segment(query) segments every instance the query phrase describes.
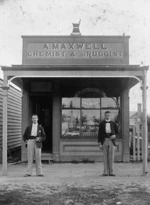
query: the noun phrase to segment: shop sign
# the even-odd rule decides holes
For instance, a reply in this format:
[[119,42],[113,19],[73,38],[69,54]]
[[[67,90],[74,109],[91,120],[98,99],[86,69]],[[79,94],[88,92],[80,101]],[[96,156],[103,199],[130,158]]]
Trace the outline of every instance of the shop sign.
[[113,41],[113,37],[109,39],[101,39],[101,37],[88,37],[90,38],[78,37],[74,38],[70,37],[54,38],[50,37],[44,38],[40,37],[36,37],[36,39],[32,38],[24,38],[23,55],[23,64],[61,64],[89,64],[87,63],[94,64],[128,64],[128,45],[124,43],[124,39],[118,40]]
[[109,58],[113,59],[118,59],[123,58],[124,54],[123,49],[123,45],[120,43],[71,43],[48,43],[44,42],[46,43],[32,43],[28,44],[27,57],[29,58],[38,59],[63,59],[67,58],[71,59],[75,58],[76,59],[105,59]]

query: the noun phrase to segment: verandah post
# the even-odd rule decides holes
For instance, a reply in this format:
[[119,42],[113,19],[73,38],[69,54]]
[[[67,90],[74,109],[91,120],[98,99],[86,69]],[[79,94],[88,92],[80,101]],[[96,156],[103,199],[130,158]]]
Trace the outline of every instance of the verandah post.
[[143,141],[142,139],[143,145],[142,143],[143,149],[143,174],[146,174],[148,172],[147,165],[148,149],[148,138],[147,123],[147,86],[146,75],[146,71],[144,71],[142,87],[142,96],[143,112]]

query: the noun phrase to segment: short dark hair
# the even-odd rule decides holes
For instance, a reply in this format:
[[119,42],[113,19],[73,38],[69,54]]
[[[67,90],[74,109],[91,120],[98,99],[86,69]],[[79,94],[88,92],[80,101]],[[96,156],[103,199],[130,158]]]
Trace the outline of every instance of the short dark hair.
[[32,114],[32,118],[33,116],[37,116],[38,119],[38,115],[36,114]]
[[105,114],[105,115],[109,113],[110,114],[112,113],[110,111],[106,111]]

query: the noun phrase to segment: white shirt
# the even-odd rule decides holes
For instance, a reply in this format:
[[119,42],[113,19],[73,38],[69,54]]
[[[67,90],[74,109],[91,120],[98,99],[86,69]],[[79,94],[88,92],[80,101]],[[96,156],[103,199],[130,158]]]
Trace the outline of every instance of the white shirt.
[[38,124],[34,124],[34,122],[32,125],[31,136],[37,136],[37,132]]
[[108,121],[106,121],[105,128],[106,133],[111,133],[111,131],[110,120]]

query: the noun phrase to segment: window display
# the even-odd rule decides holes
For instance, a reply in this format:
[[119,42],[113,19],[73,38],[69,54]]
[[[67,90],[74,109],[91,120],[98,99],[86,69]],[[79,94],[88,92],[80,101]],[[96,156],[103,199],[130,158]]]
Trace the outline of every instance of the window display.
[[80,136],[80,110],[62,110],[62,136],[66,137],[67,136]]
[[100,98],[82,98],[82,108],[96,108],[94,109],[99,108],[100,108]]
[[81,125],[81,136],[92,136],[97,135],[98,131],[98,129],[100,121],[100,109],[99,111],[97,110],[84,110],[83,112],[82,110]]
[[120,104],[120,102],[119,98],[112,97],[114,98],[110,97],[104,97],[106,98],[101,98],[101,107],[104,108],[108,109],[119,108]]
[[72,98],[62,98],[62,108],[80,108],[80,98],[74,98],[76,97]]
[[99,98],[101,97],[93,98],[72,97],[70,98],[62,98],[62,137],[93,137],[97,137],[98,133],[98,130],[100,121],[104,119],[104,114],[106,110],[112,111],[111,112],[112,116],[112,120],[114,120],[118,125],[119,123],[119,108],[120,104],[119,103],[119,99],[115,98],[105,97]]

